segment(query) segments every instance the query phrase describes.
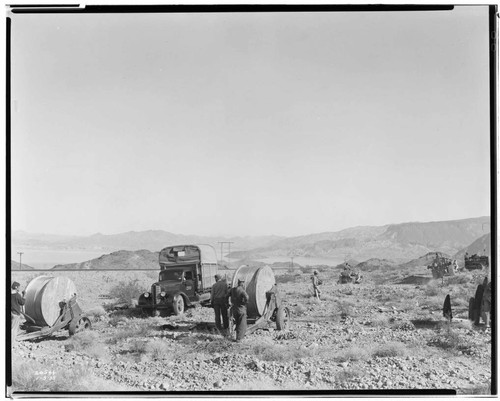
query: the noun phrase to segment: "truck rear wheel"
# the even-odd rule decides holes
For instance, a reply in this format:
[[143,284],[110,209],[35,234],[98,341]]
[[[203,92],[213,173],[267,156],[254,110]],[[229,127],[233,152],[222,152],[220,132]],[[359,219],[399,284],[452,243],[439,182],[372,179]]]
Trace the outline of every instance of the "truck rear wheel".
[[175,314],[175,315],[179,315],[183,313],[184,313],[184,306],[185,308],[184,301],[182,295],[178,294],[174,296],[173,301],[173,310]]

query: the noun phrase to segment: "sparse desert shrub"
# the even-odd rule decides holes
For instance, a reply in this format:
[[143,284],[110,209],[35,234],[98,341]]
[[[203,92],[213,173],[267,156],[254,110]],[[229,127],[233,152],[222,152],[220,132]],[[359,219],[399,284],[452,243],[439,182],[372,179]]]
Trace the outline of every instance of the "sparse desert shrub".
[[85,312],[85,315],[95,321],[99,319],[101,316],[105,316],[106,314],[106,312],[103,306],[100,305],[100,306],[95,307],[90,309]]
[[406,346],[402,343],[395,342],[391,342],[378,347],[373,351],[372,356],[375,357],[391,357],[404,356],[406,351]]
[[456,327],[460,329],[463,329],[472,330],[474,326],[473,327],[473,322],[469,320],[462,320],[464,321],[459,321],[456,323]]
[[472,342],[466,336],[462,336],[456,329],[453,329],[451,325],[447,324],[446,323],[445,327],[438,331],[437,334],[428,341],[428,346],[435,346],[446,350],[453,351],[460,351],[465,354],[474,354],[477,345]]
[[167,356],[169,356],[170,352],[168,345],[163,341],[159,340],[155,340],[147,344],[146,349],[147,354],[150,355],[153,360],[161,360],[166,359]]
[[109,295],[117,300],[118,303],[131,303],[132,301],[137,299],[144,290],[140,285],[138,278],[127,282],[121,281],[116,285],[110,289]]
[[323,293],[321,295],[321,301],[328,301],[330,302],[334,300],[334,297],[332,295]]
[[487,384],[481,385],[463,389],[460,394],[469,395],[492,395],[491,390],[491,381]]
[[417,306],[417,305],[414,299],[412,297],[411,299],[407,299],[401,300],[397,306],[398,309],[402,311],[406,312],[414,310]]
[[109,325],[115,327],[121,325],[125,325],[128,323],[128,319],[124,316],[112,316],[109,321]]
[[435,282],[431,283],[429,283],[426,287],[424,291],[424,294],[429,297],[432,296],[436,296],[441,293],[437,287]]
[[446,284],[449,285],[465,284],[469,283],[471,279],[469,276],[465,275],[458,274],[458,275],[451,276],[446,278],[445,281]]
[[422,302],[423,305],[426,305],[429,310],[442,310],[445,298],[445,296],[441,295],[443,296],[433,296],[429,297]]
[[250,355],[254,355],[261,360],[266,361],[277,361],[282,362],[287,361],[291,361],[306,357],[310,357],[316,354],[316,349],[313,349],[301,347],[297,348],[285,347],[280,345],[272,344],[258,344],[253,346],[252,346],[248,353]]
[[203,342],[195,346],[194,349],[197,354],[201,354],[205,353],[211,355],[218,353],[228,352],[233,349],[235,344],[232,342],[230,338],[222,337],[224,338],[219,339],[216,341]]
[[100,359],[105,358],[107,354],[103,351],[102,347],[98,342],[99,336],[96,332],[89,330],[85,330],[74,335],[69,339],[68,344],[73,347],[74,351],[80,351],[93,358]]
[[340,362],[353,361],[366,360],[369,358],[370,354],[366,349],[358,346],[353,346],[335,357],[334,358],[335,361]]
[[358,380],[362,374],[358,371],[353,369],[344,369],[336,374],[335,377],[335,382],[339,385],[343,385],[348,383],[352,381]]
[[405,320],[401,321],[398,321],[393,323],[391,327],[393,330],[408,331],[412,331],[416,330],[416,328],[414,324],[411,321]]
[[384,304],[392,300],[392,297],[384,293],[376,295],[375,299],[380,303]]
[[[50,391],[50,385],[47,379],[52,379],[53,375],[52,370],[46,369],[46,368],[42,370],[41,365],[36,365],[24,362],[21,363],[14,360],[12,368],[12,389],[16,391],[39,392]],[[47,375],[40,375],[40,371],[47,372]]]
[[111,344],[115,344],[126,339],[131,338],[138,337],[143,338],[148,336],[151,327],[147,325],[140,326],[128,326],[116,331],[111,338],[106,341]]
[[286,274],[284,275],[278,275],[275,277],[276,283],[281,284],[292,282],[295,282],[295,276],[290,274]]
[[351,317],[355,315],[354,303],[347,301],[341,301],[337,304],[339,312],[341,318]]
[[92,382],[92,378],[87,367],[83,365],[76,365],[69,369],[60,368],[54,365],[44,365],[31,362],[29,363],[23,362],[19,363],[13,362],[12,373],[13,389],[16,391],[41,392],[53,392],[88,391],[88,385]]
[[297,304],[294,309],[294,313],[296,316],[300,316],[304,314],[305,313],[307,309],[301,304]]
[[371,324],[371,326],[376,327],[384,327],[389,326],[389,317],[385,315],[379,314],[378,315],[374,315],[370,320]]
[[144,340],[133,340],[135,341],[131,341],[129,345],[129,349],[128,349],[130,353],[139,354],[143,354],[147,352],[147,350],[148,342]]
[[251,391],[274,390],[280,391],[291,390],[297,390],[297,383],[293,382],[287,383],[279,383],[275,382],[272,378],[268,377],[261,377],[257,379],[240,379],[236,382],[230,383],[221,387],[225,391],[235,391],[239,392],[244,391]]

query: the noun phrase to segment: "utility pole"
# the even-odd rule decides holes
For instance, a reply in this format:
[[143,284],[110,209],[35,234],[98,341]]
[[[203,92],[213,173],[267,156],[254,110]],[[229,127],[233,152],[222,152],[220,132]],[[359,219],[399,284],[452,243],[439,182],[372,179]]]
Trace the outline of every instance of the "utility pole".
[[229,262],[231,250],[231,243],[234,243],[232,242],[228,242],[229,249],[228,258],[228,264],[231,262]]
[[292,271],[294,267],[293,262],[294,257],[292,255],[291,260],[291,265]]
[[22,269],[22,254],[25,252],[16,252],[19,254],[20,260],[20,269]]
[[222,242],[217,242],[221,244],[221,259],[223,262],[223,244],[228,244],[229,246],[229,255],[230,253],[230,244],[235,242],[227,241],[220,241]]
[[223,261],[223,242],[218,242],[221,246],[221,264]]

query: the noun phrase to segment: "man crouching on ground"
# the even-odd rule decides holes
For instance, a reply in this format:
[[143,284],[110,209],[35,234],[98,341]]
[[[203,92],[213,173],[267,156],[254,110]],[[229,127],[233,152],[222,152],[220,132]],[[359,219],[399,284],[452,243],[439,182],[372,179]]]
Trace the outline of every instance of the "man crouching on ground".
[[[228,297],[228,289],[227,285],[226,280],[222,280],[220,275],[216,273],[215,277],[216,283],[212,286],[211,293],[211,303],[213,306],[215,314],[215,324],[218,330],[224,334],[222,335],[227,335],[227,331],[229,327],[228,309],[228,305],[227,301]],[[221,314],[222,316],[223,327],[224,331],[222,331],[221,318]]]
[[240,342],[244,337],[246,332],[247,326],[247,305],[249,297],[244,288],[245,280],[238,280],[238,285],[236,288],[232,288],[231,293],[231,300],[233,315],[236,325],[236,342]]

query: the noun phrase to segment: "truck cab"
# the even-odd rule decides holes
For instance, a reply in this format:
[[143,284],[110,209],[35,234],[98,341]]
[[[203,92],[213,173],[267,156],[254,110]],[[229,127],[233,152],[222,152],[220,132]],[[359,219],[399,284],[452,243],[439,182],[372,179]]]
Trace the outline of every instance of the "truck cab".
[[140,295],[137,306],[144,311],[156,316],[164,311],[172,311],[177,315],[182,314],[187,307],[197,304],[206,305],[210,303],[210,291],[215,282],[215,276],[218,272],[218,264],[215,250],[211,245],[200,244],[198,245],[183,245],[169,246],[161,250],[159,254],[159,261],[160,269],[158,281],[151,285],[151,290]]

